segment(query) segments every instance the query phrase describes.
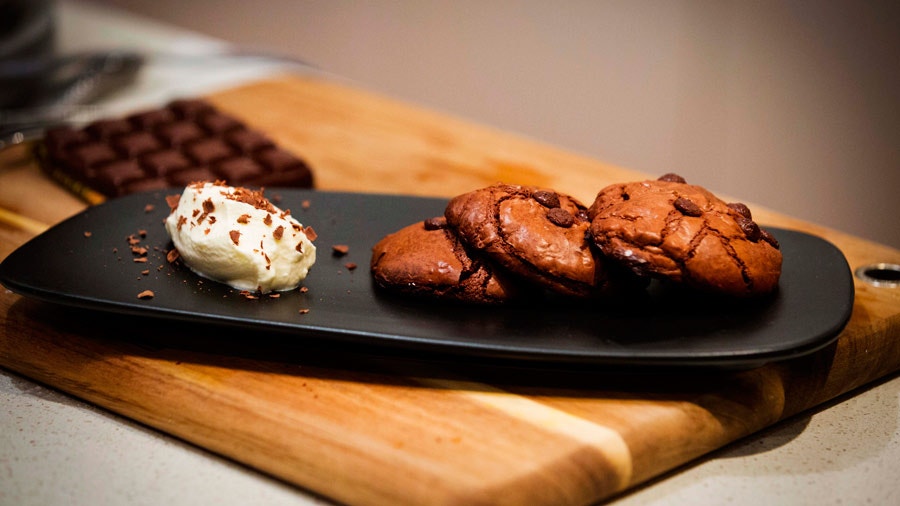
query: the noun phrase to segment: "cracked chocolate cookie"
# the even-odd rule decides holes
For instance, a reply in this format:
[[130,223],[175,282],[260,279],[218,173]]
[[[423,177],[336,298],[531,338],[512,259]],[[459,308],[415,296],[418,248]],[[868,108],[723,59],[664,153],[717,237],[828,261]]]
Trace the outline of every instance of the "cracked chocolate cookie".
[[667,174],[659,179],[610,185],[600,191],[588,211],[592,238],[603,253],[640,276],[656,277],[675,281],[705,291],[736,296],[754,296],[772,292],[777,286],[781,271],[782,256],[775,238],[755,223],[748,208],[742,204],[725,202],[704,188],[688,184],[677,175]]
[[601,260],[592,246],[588,231],[590,226],[585,206],[571,197],[549,190],[532,187],[503,184],[498,184],[457,196],[450,201],[445,211],[447,222],[467,246],[484,254],[513,273],[558,293],[579,296],[590,296],[606,291],[608,279]]
[[520,291],[515,281],[494,270],[490,264],[470,254],[451,230],[447,228],[445,218],[439,217],[412,224],[384,237],[374,246],[371,261],[371,272],[376,285],[383,289],[400,294],[486,304],[506,302],[515,298]]

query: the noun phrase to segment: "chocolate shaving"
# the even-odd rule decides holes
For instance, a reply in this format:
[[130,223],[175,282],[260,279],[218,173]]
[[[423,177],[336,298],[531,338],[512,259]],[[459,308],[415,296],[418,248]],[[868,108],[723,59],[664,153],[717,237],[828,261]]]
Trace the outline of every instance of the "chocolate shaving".
[[155,295],[153,291],[149,290],[144,290],[137,295],[137,298],[142,299],[150,299],[154,297]]
[[281,240],[283,236],[285,228],[281,225],[280,224],[273,232],[273,238],[276,240]]
[[180,258],[180,254],[177,249],[173,248],[167,252],[166,258],[169,263],[173,263],[179,259]]
[[239,241],[241,234],[238,230],[232,230],[228,232],[231,239],[235,245],[239,245]]
[[165,197],[166,202],[170,209],[170,213],[174,211],[178,206],[180,199],[181,195],[169,195]]
[[333,255],[338,257],[346,255],[349,253],[349,246],[342,244],[337,244],[332,246],[332,251]]
[[262,190],[257,191],[242,187],[238,187],[230,194],[223,194],[226,198],[251,205],[255,208],[269,212],[273,214],[276,210],[269,200],[265,198],[264,194]]
[[317,235],[315,231],[311,226],[306,226],[303,231],[309,241],[315,241],[317,237]]
[[250,214],[242,214],[242,215],[238,217],[236,221],[241,224],[245,224],[249,223],[250,218]]

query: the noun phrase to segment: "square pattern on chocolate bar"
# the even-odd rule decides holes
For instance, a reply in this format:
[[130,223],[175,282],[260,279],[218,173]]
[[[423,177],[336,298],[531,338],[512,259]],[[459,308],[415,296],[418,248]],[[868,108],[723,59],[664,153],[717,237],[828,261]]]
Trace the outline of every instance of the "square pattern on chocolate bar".
[[143,111],[121,118],[100,119],[82,128],[60,127],[48,130],[45,134],[41,159],[43,166],[61,181],[83,184],[109,198],[144,190],[184,186],[196,181],[221,180],[233,186],[253,186],[272,185],[310,189],[313,185],[312,171],[304,160],[278,146],[261,132],[248,128],[242,121],[220,111],[203,99],[175,100],[163,108]]

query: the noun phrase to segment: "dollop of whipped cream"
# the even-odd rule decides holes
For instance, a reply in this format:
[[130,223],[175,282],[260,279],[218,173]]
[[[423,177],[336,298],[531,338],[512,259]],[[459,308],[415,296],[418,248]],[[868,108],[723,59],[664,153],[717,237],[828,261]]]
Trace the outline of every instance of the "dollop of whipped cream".
[[195,183],[187,186],[181,195],[169,198],[171,211],[165,222],[165,227],[180,257],[189,268],[200,276],[227,284],[236,289],[265,293],[294,289],[305,279],[316,258],[315,235],[311,228],[305,227],[290,215],[290,210],[282,211],[265,198],[263,192],[217,183]]

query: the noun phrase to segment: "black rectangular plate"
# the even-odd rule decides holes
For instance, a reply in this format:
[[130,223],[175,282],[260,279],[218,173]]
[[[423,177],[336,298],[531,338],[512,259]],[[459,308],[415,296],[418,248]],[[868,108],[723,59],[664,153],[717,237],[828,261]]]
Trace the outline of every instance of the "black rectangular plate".
[[[162,223],[168,212],[164,191],[136,194],[90,208],[52,228],[20,247],[0,264],[0,283],[16,293],[54,303],[105,311],[280,332],[293,343],[305,338],[409,350],[530,361],[621,365],[751,367],[807,354],[831,344],[849,320],[854,298],[852,274],[842,252],[824,239],[796,231],[769,229],[781,244],[784,260],[779,290],[772,296],[750,302],[700,296],[655,283],[643,295],[618,299],[574,302],[560,297],[538,295],[526,304],[500,307],[479,307],[409,299],[383,294],[373,284],[368,269],[372,246],[385,235],[417,221],[441,215],[447,200],[405,196],[280,189],[267,191],[267,195],[317,232],[318,259],[304,283],[309,292],[291,291],[274,298],[247,299],[229,287],[200,278],[181,265],[168,264],[164,254],[171,246]],[[135,263],[126,238],[147,231],[140,245],[149,248],[148,263]],[[349,254],[339,257],[330,254],[332,245],[348,244]],[[152,299],[138,299],[137,294],[146,289],[156,293]]]

